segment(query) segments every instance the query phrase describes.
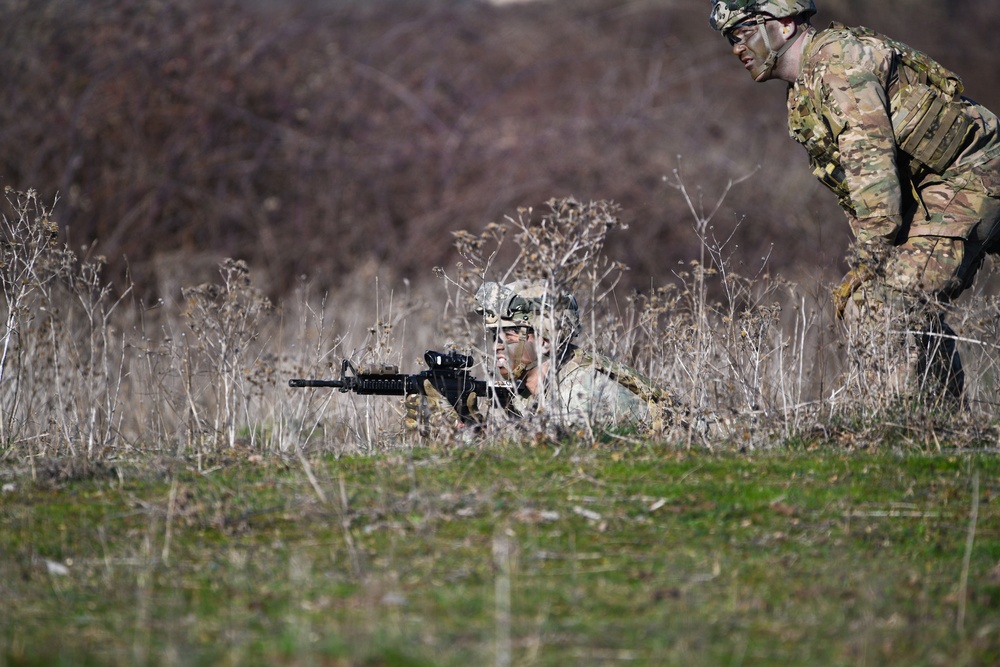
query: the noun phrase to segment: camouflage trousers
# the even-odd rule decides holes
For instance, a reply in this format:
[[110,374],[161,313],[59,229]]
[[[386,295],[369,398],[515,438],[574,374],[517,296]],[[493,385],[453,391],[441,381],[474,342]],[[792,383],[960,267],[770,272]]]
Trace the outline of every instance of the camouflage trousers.
[[936,228],[969,229],[964,238],[929,235],[913,235],[896,247],[884,268],[883,278],[866,282],[854,293],[843,315],[858,382],[886,399],[922,397],[961,401],[964,390],[964,373],[954,333],[945,320],[949,304],[972,284],[987,254],[1000,254],[1000,164],[996,159],[984,168],[972,170],[962,189],[956,189],[953,184],[937,183],[921,189],[921,213],[926,213],[926,220],[913,225],[910,230],[925,233]]

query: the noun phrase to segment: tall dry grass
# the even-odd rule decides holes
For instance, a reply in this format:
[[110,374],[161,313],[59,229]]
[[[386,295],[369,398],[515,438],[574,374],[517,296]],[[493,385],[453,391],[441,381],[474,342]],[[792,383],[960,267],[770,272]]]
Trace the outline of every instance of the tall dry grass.
[[[405,430],[399,398],[349,395],[329,390],[293,390],[286,387],[289,377],[336,377],[344,358],[358,366],[391,364],[416,373],[425,348],[454,348],[477,356],[477,376],[490,373],[482,325],[469,315],[473,291],[485,280],[543,279],[571,289],[578,296],[585,325],[580,345],[634,366],[678,397],[686,418],[724,420],[728,430],[705,440],[674,432],[661,436],[686,446],[767,447],[814,438],[842,438],[852,444],[876,444],[887,427],[917,441],[945,437],[956,443],[995,438],[998,329],[996,296],[980,291],[963,300],[950,317],[967,363],[968,408],[950,412],[865,390],[865,375],[850,372],[874,352],[845,336],[833,319],[826,291],[814,295],[770,272],[765,257],[757,265],[741,266],[728,238],[715,238],[711,219],[728,190],[705,210],[692,203],[688,220],[704,252],[677,270],[673,281],[635,292],[617,282],[628,267],[608,256],[605,238],[623,225],[615,203],[555,199],[541,211],[522,209],[477,234],[459,230],[453,237],[463,261],[441,269],[437,289],[418,291],[373,280],[367,291],[318,292],[306,281],[288,298],[272,304],[253,283],[251,267],[242,261],[222,261],[214,280],[185,286],[181,301],[147,304],[126,292],[117,296],[102,276],[103,257],[77,257],[56,234],[57,204],[43,202],[37,193],[8,190],[0,233],[0,317],[0,457],[25,460],[65,457],[103,461],[156,454],[208,461],[222,454],[371,453],[462,438],[466,444],[488,444],[491,437],[510,437],[509,430],[487,431],[474,440],[455,432],[420,441]],[[683,177],[677,173],[670,185],[690,195]]]

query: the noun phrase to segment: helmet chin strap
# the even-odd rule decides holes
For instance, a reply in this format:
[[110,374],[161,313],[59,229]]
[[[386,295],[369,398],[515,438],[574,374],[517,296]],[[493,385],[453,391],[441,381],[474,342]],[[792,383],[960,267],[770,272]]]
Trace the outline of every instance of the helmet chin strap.
[[527,327],[521,327],[518,334],[518,341],[515,354],[508,353],[508,359],[517,359],[517,363],[511,370],[512,377],[515,381],[519,381],[523,378],[524,374],[538,365],[537,354],[535,359],[526,365],[522,360],[523,358],[524,347],[527,341]]
[[766,23],[767,19],[764,17],[758,17],[756,21],[758,25],[758,30],[761,34],[765,46],[768,50],[769,54],[763,64],[763,69],[754,79],[758,81],[769,77],[778,61],[805,32],[796,25],[796,31],[793,37],[786,42],[779,50],[774,50],[771,44],[770,38],[766,29]]

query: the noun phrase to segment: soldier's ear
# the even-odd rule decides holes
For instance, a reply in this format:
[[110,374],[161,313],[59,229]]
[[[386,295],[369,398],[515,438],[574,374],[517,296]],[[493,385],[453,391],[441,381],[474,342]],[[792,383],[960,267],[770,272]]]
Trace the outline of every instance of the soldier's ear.
[[781,26],[781,33],[786,39],[795,34],[797,27],[797,23],[794,17],[786,17],[778,19]]

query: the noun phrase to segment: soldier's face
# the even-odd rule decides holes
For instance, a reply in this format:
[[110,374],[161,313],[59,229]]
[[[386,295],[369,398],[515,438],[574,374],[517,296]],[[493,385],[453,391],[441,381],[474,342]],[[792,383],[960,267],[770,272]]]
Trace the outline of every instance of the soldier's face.
[[517,327],[509,327],[500,329],[494,345],[495,362],[499,373],[506,380],[519,379],[513,377],[513,370],[519,366],[526,367],[537,361],[537,352],[534,333],[526,332],[522,329]]
[[[770,20],[760,24],[754,23],[738,27],[726,34],[732,46],[734,55],[738,57],[755,81],[760,82],[770,79],[770,73],[765,63],[771,53],[765,41],[763,33],[778,22]],[[772,44],[776,41],[772,39]]]

